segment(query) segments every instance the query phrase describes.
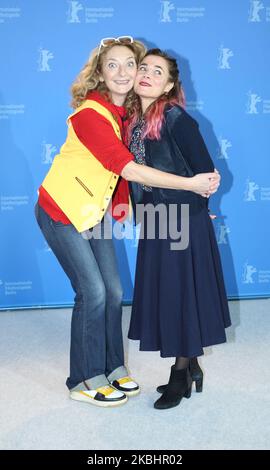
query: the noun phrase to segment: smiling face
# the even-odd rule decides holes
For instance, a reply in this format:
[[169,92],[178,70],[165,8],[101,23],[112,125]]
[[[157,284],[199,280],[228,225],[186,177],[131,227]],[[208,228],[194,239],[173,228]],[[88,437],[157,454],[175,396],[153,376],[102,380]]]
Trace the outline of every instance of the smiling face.
[[147,101],[149,105],[163,94],[168,92],[172,89],[174,84],[170,80],[168,65],[167,61],[162,57],[154,55],[149,55],[144,58],[139,66],[135,81],[134,87],[134,91],[139,95],[142,101]]
[[114,104],[121,106],[124,102],[128,92],[132,89],[137,71],[137,67],[134,53],[128,47],[116,45],[109,49],[103,56],[102,64],[100,76],[100,81],[104,81],[108,89],[111,93],[112,100]]

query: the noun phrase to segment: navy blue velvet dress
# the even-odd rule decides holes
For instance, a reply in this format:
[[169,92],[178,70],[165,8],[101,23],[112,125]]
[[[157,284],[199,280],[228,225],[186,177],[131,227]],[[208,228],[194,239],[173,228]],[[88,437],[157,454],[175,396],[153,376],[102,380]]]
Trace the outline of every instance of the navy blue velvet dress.
[[[165,239],[159,239],[159,224],[155,222],[155,239],[149,239],[145,236],[139,240],[136,269],[134,292],[130,325],[128,338],[140,341],[140,351],[160,351],[161,357],[195,357],[203,354],[203,347],[226,342],[225,328],[231,325],[230,317],[223,277],[221,262],[212,222],[206,205],[200,211],[190,215],[189,220],[189,243],[186,249],[177,251],[171,250],[171,243],[176,241],[169,236]],[[183,154],[195,172],[212,171],[207,163],[211,162],[211,169],[213,165],[202,138],[196,126],[191,129],[191,119],[188,115],[183,117],[181,124],[181,131],[175,136]],[[144,143],[141,137],[144,123],[141,121],[133,134],[130,148],[138,163],[145,164]],[[153,193],[149,187],[141,186],[144,204],[153,203]],[[181,204],[177,208],[177,223],[181,231]],[[156,222],[167,223],[169,218],[160,220],[160,214],[156,213]],[[145,234],[150,227],[145,215],[144,224]]]

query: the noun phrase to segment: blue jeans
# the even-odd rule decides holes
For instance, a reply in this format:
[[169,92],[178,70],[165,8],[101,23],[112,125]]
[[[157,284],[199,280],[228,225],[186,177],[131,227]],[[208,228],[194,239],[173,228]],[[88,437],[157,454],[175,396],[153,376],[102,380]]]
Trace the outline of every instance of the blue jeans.
[[127,370],[124,366],[124,359],[122,329],[122,289],[117,266],[117,262],[112,239],[84,239],[72,224],[65,225],[60,222],[56,222],[36,203],[35,211],[37,222],[48,244],[54,253],[70,281],[75,293],[75,302],[72,314],[71,331],[70,366],[70,375],[65,383],[69,389],[80,389],[97,388],[128,374]]

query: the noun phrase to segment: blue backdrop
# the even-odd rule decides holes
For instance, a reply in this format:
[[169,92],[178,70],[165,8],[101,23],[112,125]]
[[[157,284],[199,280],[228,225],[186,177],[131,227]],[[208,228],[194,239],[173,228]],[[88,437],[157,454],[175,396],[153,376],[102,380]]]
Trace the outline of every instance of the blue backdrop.
[[[37,196],[37,189],[66,136],[66,118],[69,113],[69,87],[101,37],[131,35],[144,41],[148,47],[156,46],[166,49],[178,59],[187,99],[187,109],[198,122],[210,152],[222,176],[221,190],[211,199],[211,209],[219,216],[214,223],[222,259],[229,298],[269,296],[270,290],[269,212],[270,202],[270,128],[270,0],[177,0],[171,1],[149,0],[128,1],[124,0],[82,0],[76,1],[56,0],[0,0],[1,66],[0,109],[1,149],[0,172],[1,222],[0,305],[2,309],[16,307],[71,305],[73,301],[73,293],[68,280],[47,245],[34,219],[33,209]],[[137,245],[136,240],[115,241],[124,289],[124,301],[131,302]]]

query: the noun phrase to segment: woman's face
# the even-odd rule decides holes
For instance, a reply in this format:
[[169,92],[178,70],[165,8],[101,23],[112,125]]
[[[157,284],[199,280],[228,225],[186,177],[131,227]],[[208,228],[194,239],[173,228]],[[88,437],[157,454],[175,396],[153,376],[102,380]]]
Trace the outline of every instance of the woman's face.
[[109,49],[103,56],[101,72],[100,77],[102,82],[103,80],[111,93],[113,102],[118,105],[121,100],[123,105],[123,103],[127,94],[133,87],[137,70],[137,66],[134,53],[127,47],[121,45],[117,45]]
[[149,55],[143,59],[141,63],[138,68],[137,74],[135,79],[134,90],[141,98],[153,99],[153,101],[159,97],[163,94],[169,92],[173,87],[173,83],[169,79],[169,73],[167,61],[162,57],[157,56],[153,55]]

